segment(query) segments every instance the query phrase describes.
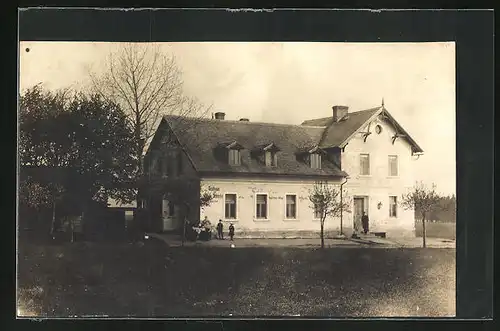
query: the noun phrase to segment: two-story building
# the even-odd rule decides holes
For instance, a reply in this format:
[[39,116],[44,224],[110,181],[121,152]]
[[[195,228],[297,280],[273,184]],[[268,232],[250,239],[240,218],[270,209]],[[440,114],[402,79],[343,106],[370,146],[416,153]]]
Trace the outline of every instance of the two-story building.
[[[413,163],[424,152],[383,106],[351,113],[346,106],[334,106],[329,117],[307,120],[300,125],[262,123],[241,119],[237,121],[226,120],[223,112],[216,113],[214,119],[205,119],[171,116],[164,116],[146,155],[145,165],[148,176],[159,182],[182,178],[199,189],[194,195],[199,196],[201,187],[214,193],[216,198],[205,208],[191,208],[188,218],[199,219],[206,216],[214,223],[220,219],[226,224],[233,223],[239,236],[265,236],[269,237],[316,236],[320,228],[318,216],[309,199],[310,192],[317,181],[327,181],[346,192],[342,198],[351,205],[350,212],[342,213],[342,230],[347,236],[358,227],[363,210],[370,218],[370,231],[384,233],[390,236],[414,236],[414,214],[412,210],[403,210],[398,203],[401,197],[414,183]],[[152,230],[160,231],[173,230],[182,226],[181,207],[175,204],[162,192],[161,185],[146,184],[142,192],[145,207],[150,210]],[[341,218],[326,218],[325,227],[328,235],[340,233]]]

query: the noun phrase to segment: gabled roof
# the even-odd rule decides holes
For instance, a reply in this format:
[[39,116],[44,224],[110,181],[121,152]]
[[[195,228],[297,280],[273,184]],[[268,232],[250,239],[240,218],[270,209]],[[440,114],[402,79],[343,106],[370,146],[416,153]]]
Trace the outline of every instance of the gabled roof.
[[408,133],[394,118],[388,111],[384,108],[381,114],[386,117],[389,122],[396,128],[397,133],[404,136],[404,137],[412,147],[412,153],[418,154],[422,154],[423,150],[416,142]]
[[[297,152],[306,147],[316,146],[320,140],[325,127],[319,126],[290,125],[253,122],[191,118],[169,115],[164,117],[161,125],[169,125],[188,155],[197,171],[203,173],[228,173],[271,174],[303,176],[346,176],[347,174],[325,158],[322,163],[322,169],[314,169],[297,158]],[[241,166],[232,166],[218,157],[216,150],[221,142],[236,142],[244,148],[241,152]],[[271,143],[279,147],[278,162],[278,167],[267,167],[254,157],[251,152],[258,148],[268,147]]]
[[349,113],[347,119],[337,122],[334,121],[332,116],[329,117],[304,121],[301,125],[321,125],[326,127],[326,128],[319,144],[319,146],[323,148],[334,147],[341,147],[342,144],[365,124],[380,108],[380,107]]
[[375,118],[380,115],[383,115],[394,127],[399,134],[404,136],[404,137],[412,147],[412,153],[423,153],[423,151],[414,140],[383,106],[365,110],[349,113],[346,119],[336,122],[330,117],[323,118],[304,121],[301,125],[320,125],[326,127],[319,144],[320,148],[342,147],[346,146],[350,139]]

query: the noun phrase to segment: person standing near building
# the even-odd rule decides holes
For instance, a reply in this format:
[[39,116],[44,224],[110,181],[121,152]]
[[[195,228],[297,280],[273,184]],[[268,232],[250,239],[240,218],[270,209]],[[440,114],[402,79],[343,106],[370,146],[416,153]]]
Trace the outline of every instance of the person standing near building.
[[219,220],[219,223],[217,225],[217,235],[218,239],[222,239],[222,240],[224,239],[223,234],[223,225],[222,220]]
[[230,240],[233,241],[235,229],[233,223],[231,223],[229,227],[229,232]]
[[367,234],[369,229],[369,219],[367,214],[366,216],[366,212],[363,212],[363,215],[361,219],[362,223],[363,230],[364,234]]

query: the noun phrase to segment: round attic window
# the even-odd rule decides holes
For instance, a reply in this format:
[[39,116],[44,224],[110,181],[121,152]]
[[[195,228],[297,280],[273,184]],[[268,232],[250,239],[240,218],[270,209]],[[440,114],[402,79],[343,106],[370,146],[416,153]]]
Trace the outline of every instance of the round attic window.
[[382,127],[379,125],[378,124],[375,128],[376,133],[379,134],[382,132]]

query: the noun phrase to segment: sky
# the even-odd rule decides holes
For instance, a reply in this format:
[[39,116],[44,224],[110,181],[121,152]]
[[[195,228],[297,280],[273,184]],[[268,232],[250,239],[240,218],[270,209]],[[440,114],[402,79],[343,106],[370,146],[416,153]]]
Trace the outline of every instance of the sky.
[[[416,177],[429,184],[435,183],[439,192],[454,195],[456,186],[455,140],[455,43],[281,43],[225,43],[205,42],[201,43],[160,43],[162,50],[174,55],[183,73],[185,93],[212,107],[213,111],[226,112],[226,119],[238,120],[243,117],[251,120],[275,123],[298,124],[307,119],[331,116],[332,105],[348,105],[351,112],[380,106],[383,97],[385,107],[424,150],[424,154],[416,163]],[[21,91],[41,82],[48,90],[69,87],[84,88],[88,83],[88,68],[99,71],[109,53],[118,47],[118,43],[50,42],[21,42],[19,50],[19,86]]]

